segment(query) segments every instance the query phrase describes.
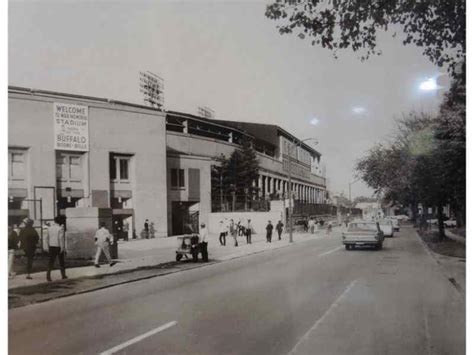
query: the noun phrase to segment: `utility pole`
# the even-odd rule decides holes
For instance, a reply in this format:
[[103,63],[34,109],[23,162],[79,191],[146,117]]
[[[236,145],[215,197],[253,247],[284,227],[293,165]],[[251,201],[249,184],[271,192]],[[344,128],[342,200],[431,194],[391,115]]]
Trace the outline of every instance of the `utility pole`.
[[224,208],[223,199],[223,184],[222,169],[220,172],[220,198],[221,212],[222,212]]

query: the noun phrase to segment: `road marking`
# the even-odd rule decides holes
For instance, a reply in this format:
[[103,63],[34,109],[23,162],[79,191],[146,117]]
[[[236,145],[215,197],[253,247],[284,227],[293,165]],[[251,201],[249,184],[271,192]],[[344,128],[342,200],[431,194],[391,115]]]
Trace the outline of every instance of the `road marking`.
[[289,355],[297,354],[296,353],[297,348],[299,347],[301,343],[308,339],[310,334],[317,329],[317,328],[324,320],[334,308],[336,308],[339,303],[355,284],[356,280],[353,280],[339,296],[331,305],[326,311],[302,337],[288,354]]
[[321,257],[327,255],[328,255],[337,251],[343,248],[343,246],[339,246],[339,247],[332,249],[326,252],[319,255],[317,256]]
[[177,321],[172,321],[150,331],[127,341],[112,348],[101,353],[99,354],[102,355],[108,355],[113,354],[125,348],[146,338],[165,330],[177,324]]

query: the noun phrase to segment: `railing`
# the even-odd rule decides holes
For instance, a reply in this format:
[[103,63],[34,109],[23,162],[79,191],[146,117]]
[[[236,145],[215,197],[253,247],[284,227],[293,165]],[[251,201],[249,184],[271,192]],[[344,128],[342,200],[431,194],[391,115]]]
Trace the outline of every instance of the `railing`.
[[211,208],[212,212],[251,212],[249,211],[268,212],[270,209],[270,201],[264,199],[252,198],[248,196],[236,195],[223,195],[221,200],[219,196],[213,198]]

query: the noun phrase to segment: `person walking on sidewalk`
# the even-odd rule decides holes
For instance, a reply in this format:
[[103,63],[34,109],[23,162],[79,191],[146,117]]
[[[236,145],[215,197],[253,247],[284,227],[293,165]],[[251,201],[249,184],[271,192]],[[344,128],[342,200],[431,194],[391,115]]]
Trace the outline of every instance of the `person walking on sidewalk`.
[[226,242],[227,227],[222,220],[219,223],[219,241],[221,246],[225,246]]
[[49,259],[47,273],[46,277],[48,281],[52,281],[51,276],[51,271],[55,263],[56,257],[58,257],[62,279],[67,279],[65,271],[65,232],[63,224],[62,226],[59,216],[54,219],[53,225],[49,227],[46,240],[49,254]]
[[284,226],[282,222],[281,221],[280,219],[277,224],[275,229],[277,230],[278,236],[278,240],[281,240],[281,235],[283,230],[283,226]]
[[144,228],[143,233],[144,231],[144,236],[142,236],[146,239],[149,239],[149,223],[148,219],[146,219],[144,224]]
[[20,232],[19,236],[21,248],[24,252],[27,258],[27,274],[26,279],[32,279],[31,275],[33,266],[33,261],[38,241],[39,241],[39,236],[37,232],[33,226],[34,221],[30,219],[26,219],[24,222],[25,226]]
[[230,220],[229,231],[232,236],[234,240],[234,246],[237,247],[238,247],[238,243],[237,239],[238,231],[237,226],[234,222],[233,219]]
[[199,237],[199,245],[201,252],[203,262],[208,262],[208,257],[207,244],[208,246],[207,240],[208,232],[205,224],[203,223],[202,222]]
[[267,225],[266,228],[266,236],[267,242],[271,243],[272,236],[273,226],[270,220],[269,220]]
[[312,218],[311,217],[309,221],[309,225],[310,233],[313,234],[314,234],[315,228],[315,220]]
[[247,241],[247,244],[252,244],[251,238],[253,227],[249,218],[248,220],[245,232],[246,237]]
[[95,258],[94,266],[98,268],[100,267],[99,262],[100,257],[103,252],[110,266],[116,265],[116,262],[113,262],[111,258],[110,253],[109,247],[111,242],[113,242],[113,239],[106,226],[105,222],[101,222],[100,227],[95,234],[95,240],[97,247]]
[[149,232],[149,237],[151,238],[155,238],[155,231],[154,222],[152,222],[150,223]]
[[15,253],[18,248],[19,238],[12,225],[8,225],[8,269],[9,277],[15,277],[14,266]]

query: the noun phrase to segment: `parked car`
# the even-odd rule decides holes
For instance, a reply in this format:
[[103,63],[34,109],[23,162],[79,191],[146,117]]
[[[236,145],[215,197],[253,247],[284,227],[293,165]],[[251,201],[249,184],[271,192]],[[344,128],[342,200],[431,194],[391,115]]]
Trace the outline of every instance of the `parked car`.
[[456,220],[450,219],[444,221],[444,226],[448,228],[452,227],[456,227],[457,223],[456,224]]
[[395,232],[399,232],[400,230],[400,224],[398,219],[394,217],[390,217],[391,222],[392,220],[393,227]]
[[427,223],[435,226],[438,225],[438,219],[429,219],[428,218]]
[[380,228],[384,234],[384,237],[393,237],[394,235],[394,229],[393,225],[392,220],[388,219],[381,219],[378,221],[379,223]]
[[362,220],[360,221],[354,221],[349,223],[347,231],[342,233],[342,242],[346,249],[347,250],[353,249],[357,246],[372,246],[378,249],[382,249],[383,245],[384,238],[384,234],[380,228],[379,222]]
[[410,219],[410,217],[406,215],[397,215],[393,217],[397,218],[399,220],[406,221]]

